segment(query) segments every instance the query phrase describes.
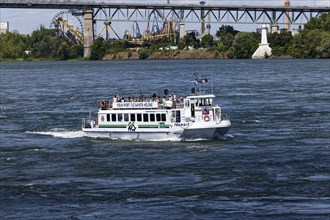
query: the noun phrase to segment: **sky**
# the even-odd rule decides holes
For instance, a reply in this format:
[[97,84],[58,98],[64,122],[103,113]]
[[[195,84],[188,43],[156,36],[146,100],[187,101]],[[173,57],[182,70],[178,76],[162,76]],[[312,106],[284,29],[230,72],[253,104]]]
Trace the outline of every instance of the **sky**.
[[[49,28],[52,18],[61,10],[43,9],[6,9],[0,8],[0,21],[9,21],[9,31],[17,31],[22,34],[31,34],[35,30],[41,25]],[[285,0],[213,0],[206,0],[205,2],[208,4],[221,5],[260,5],[265,6],[284,5]],[[319,6],[330,7],[330,0],[291,0],[291,5],[300,6]],[[118,33],[118,35],[122,36],[125,30],[132,30],[132,22],[124,22],[126,23],[118,22],[113,22],[113,27]],[[229,24],[235,27],[235,29],[242,31],[253,31],[259,26],[256,24]],[[188,0],[170,0],[170,4],[190,4],[197,3],[200,1]],[[129,0],[125,1],[121,0],[111,0],[111,2],[126,3],[145,3],[145,1],[137,0]],[[148,0],[148,4],[156,3],[161,4],[166,4],[168,0]],[[190,24],[190,27],[187,23],[186,29],[198,29],[199,25],[194,24]],[[211,33],[216,31],[219,27],[212,27]],[[94,0],[97,2],[106,2],[110,0]],[[101,29],[101,26],[96,28]],[[79,0],[82,1],[87,1],[85,0]],[[97,32],[101,30],[97,30]],[[70,0],[75,1],[77,0]]]

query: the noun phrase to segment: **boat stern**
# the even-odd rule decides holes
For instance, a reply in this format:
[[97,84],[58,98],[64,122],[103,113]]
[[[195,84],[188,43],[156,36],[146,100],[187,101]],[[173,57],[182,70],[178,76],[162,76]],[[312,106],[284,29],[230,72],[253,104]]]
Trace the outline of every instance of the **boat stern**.
[[225,119],[220,122],[221,123],[216,123],[211,126],[209,125],[205,126],[201,125],[191,126],[189,128],[185,129],[184,130],[181,136],[182,139],[196,139],[200,138],[205,139],[218,139],[222,137],[229,131],[231,124],[230,120],[229,119]]

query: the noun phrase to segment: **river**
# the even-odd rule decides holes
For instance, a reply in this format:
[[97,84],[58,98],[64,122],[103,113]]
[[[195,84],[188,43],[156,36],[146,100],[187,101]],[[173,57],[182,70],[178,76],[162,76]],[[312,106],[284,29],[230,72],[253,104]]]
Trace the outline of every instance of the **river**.
[[[0,62],[1,103],[0,107],[0,219],[247,219],[304,219],[330,219],[330,60],[268,60],[218,60],[71,62]],[[166,87],[178,96],[185,95],[190,91],[192,74],[197,69],[200,75],[212,81],[214,92],[225,113],[231,116],[232,127],[227,135],[220,140],[206,141],[201,140],[185,141],[127,141],[86,137],[81,131],[81,118],[88,117],[89,113],[97,111],[97,100],[113,97],[117,92],[121,95],[161,93]]]

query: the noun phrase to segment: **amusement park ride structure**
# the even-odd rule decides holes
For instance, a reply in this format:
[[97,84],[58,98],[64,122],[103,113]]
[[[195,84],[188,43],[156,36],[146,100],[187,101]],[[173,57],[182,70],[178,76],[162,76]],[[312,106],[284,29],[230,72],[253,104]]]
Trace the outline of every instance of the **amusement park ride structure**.
[[[142,33],[138,22],[134,21],[132,24],[132,30],[125,30],[122,39],[112,25],[112,21],[104,21],[103,26],[97,35],[94,36],[98,37],[102,37],[107,40],[111,39],[110,38],[110,31],[112,31],[115,36],[115,38],[137,42],[156,40],[160,39],[166,36],[169,40],[173,40],[178,34],[178,29],[177,22],[172,19],[168,21],[164,18],[159,10],[154,10],[149,16],[146,30]],[[50,24],[50,28],[53,28],[57,31],[58,35],[67,39],[71,42],[75,44],[84,44],[83,27],[83,22],[81,18],[82,13],[78,13],[73,10],[62,10],[54,16]]]
[[118,35],[116,30],[112,26],[110,21],[105,21],[103,27],[97,36],[99,37],[103,37],[108,40],[110,37],[110,29],[118,39],[121,39],[130,41],[139,42],[157,40],[167,36],[169,40],[173,40],[178,34],[178,26],[175,24],[179,23],[173,19],[167,20],[162,14],[161,10],[153,10],[148,17],[146,29],[141,34],[141,29],[137,21],[133,21],[131,30],[125,30],[122,38]]
[[58,35],[67,39],[72,43],[77,44],[84,44],[83,27],[83,23],[80,17],[79,16],[75,16],[72,10],[68,10],[66,11],[61,11],[54,16],[50,24],[50,28],[55,28],[55,31],[56,29]]
[[[132,20],[134,13],[137,19],[133,21],[131,30],[125,30],[121,38],[112,24],[115,15],[119,16],[119,14],[124,15],[122,9],[117,9],[114,13],[107,12],[105,8],[101,8],[93,13],[93,24],[96,25],[97,21],[102,21],[102,27],[98,34],[94,33],[94,37],[102,37],[106,39],[115,38],[137,42],[157,40],[165,36],[172,40],[179,36],[182,38],[182,32],[187,32],[179,29],[182,27],[182,19],[183,15],[180,15],[180,10],[179,12],[172,10],[166,12],[158,8],[153,9],[148,12],[146,29],[142,32],[139,24],[141,21],[138,15],[142,15],[140,17],[146,17],[136,8],[129,16],[129,20]],[[83,44],[84,40],[83,33],[83,23],[80,18],[83,13],[76,13],[72,10],[65,10],[67,11],[62,11],[55,15],[50,26],[55,27],[59,34],[67,38],[74,43]],[[206,7],[210,6],[204,1],[198,2],[201,6],[200,15],[196,14],[196,12],[192,11],[186,15],[185,20],[190,13],[198,18],[201,24],[200,35],[199,39],[205,35],[210,33],[211,23],[211,17],[216,15]],[[284,14],[285,18],[285,26],[287,30],[290,30],[290,25],[293,21],[290,16],[290,0],[285,0],[285,10]],[[226,12],[221,19],[223,19],[226,14],[237,22],[234,16],[231,12]],[[67,15],[71,17],[75,17],[75,19],[71,20],[66,19]],[[247,11],[245,13],[253,20],[252,16]],[[114,37],[111,37],[110,31],[114,33]],[[168,6],[172,3],[168,0],[167,2]],[[271,19],[278,20],[280,19],[275,17]],[[93,30],[96,31],[97,27],[93,27]],[[244,13],[238,18],[241,19]],[[78,19],[78,23],[74,21]],[[76,23],[71,23],[72,20]],[[207,23],[206,22],[206,18],[208,18]],[[199,32],[194,30],[197,34]],[[261,15],[257,18],[259,19]]]

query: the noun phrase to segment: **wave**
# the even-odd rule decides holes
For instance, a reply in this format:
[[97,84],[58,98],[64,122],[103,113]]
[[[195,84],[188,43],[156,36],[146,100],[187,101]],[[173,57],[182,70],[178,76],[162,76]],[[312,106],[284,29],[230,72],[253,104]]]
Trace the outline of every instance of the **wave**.
[[243,120],[242,123],[261,123],[261,121],[259,120]]
[[[139,139],[128,137],[114,138],[96,134],[88,134],[82,131],[70,131],[65,129],[59,128],[55,128],[48,131],[26,131],[25,133],[31,134],[44,135],[60,138],[70,139],[87,137],[92,138],[108,139],[113,140],[134,141],[140,141],[161,142],[167,141],[174,142],[179,142],[181,141],[188,142],[211,141],[208,139],[200,138],[186,139],[182,139],[178,137],[155,138],[139,138]],[[224,140],[231,139],[234,137],[226,133],[226,135],[220,138],[220,140]]]
[[68,139],[72,138],[80,138],[87,137],[94,138],[107,139],[114,140],[133,141],[149,141],[154,142],[171,141],[175,142],[177,141],[181,141],[181,139],[172,137],[170,138],[165,138],[141,139],[136,139],[127,137],[117,138],[113,138],[102,136],[96,135],[98,134],[92,135],[94,134],[88,134],[82,131],[71,131],[64,129],[59,128],[55,128],[48,131],[26,131],[25,133],[31,134],[44,135],[51,136],[59,138],[64,138]]
[[87,135],[85,132],[81,131],[69,131],[64,129],[60,129],[56,128],[58,129],[53,129],[50,131],[28,131],[25,133],[32,134],[46,135],[50,136],[62,138],[68,138],[66,139],[74,138],[78,138],[87,137]]

